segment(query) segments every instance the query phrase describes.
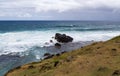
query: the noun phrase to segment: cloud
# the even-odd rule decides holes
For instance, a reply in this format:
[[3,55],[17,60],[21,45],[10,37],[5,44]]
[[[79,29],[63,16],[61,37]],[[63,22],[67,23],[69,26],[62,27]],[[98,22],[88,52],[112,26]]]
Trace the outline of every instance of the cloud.
[[18,17],[32,17],[32,15],[28,13],[20,13],[15,15]]
[[70,0],[57,0],[53,1],[47,0],[18,0],[20,1],[16,0],[11,0],[13,1],[6,1],[0,2],[0,8],[9,9],[7,10],[12,9],[19,9],[24,8],[22,9],[26,8],[35,10],[37,12],[41,12],[54,11],[54,10],[60,12],[66,11],[71,9],[75,9],[79,7],[79,3],[76,2],[78,1]]
[[35,5],[37,5],[35,7],[37,12],[43,12],[41,11],[45,12],[50,11],[55,11],[62,12],[70,10],[79,8],[80,5],[77,1],[73,0],[57,0],[51,1],[45,0],[47,1],[43,0],[45,1],[36,1]]
[[0,17],[2,17],[6,15],[4,13],[0,13]]
[[31,17],[35,15],[36,14],[38,14],[45,13],[53,11],[60,13],[62,13],[70,11],[82,11],[86,10],[91,11],[95,10],[96,11],[104,11],[119,12],[120,8],[120,0],[1,0],[0,3],[0,14],[2,11],[2,15],[1,13],[0,16],[9,16],[24,17]]
[[15,13],[9,12],[10,13],[6,12],[0,12],[0,17],[8,16],[11,17],[31,17],[33,16],[29,13],[27,13],[23,12],[25,13],[21,12],[13,12]]

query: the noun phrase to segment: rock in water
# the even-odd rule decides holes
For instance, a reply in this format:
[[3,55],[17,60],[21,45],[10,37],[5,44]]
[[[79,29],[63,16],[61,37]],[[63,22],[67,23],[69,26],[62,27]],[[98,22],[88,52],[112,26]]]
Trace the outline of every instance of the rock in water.
[[55,55],[53,55],[49,53],[45,53],[44,56],[45,58],[43,59],[48,59],[53,57]]
[[60,48],[61,48],[61,44],[57,43],[56,42],[55,47]]
[[53,40],[50,40],[50,43],[53,43]]
[[50,56],[52,54],[48,53],[45,53],[44,56]]
[[55,35],[55,39],[59,42],[64,43],[72,42],[73,40],[73,38],[69,36],[68,36],[65,34],[56,33]]

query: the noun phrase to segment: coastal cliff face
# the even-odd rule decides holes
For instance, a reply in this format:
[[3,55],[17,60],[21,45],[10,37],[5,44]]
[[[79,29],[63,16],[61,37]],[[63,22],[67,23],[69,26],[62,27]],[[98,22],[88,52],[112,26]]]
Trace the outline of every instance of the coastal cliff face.
[[64,53],[61,55],[57,55],[52,57],[52,58],[40,61],[41,62],[35,62],[31,63],[15,68],[7,73],[5,76],[119,76],[120,74],[120,36],[119,36],[105,42],[97,42],[87,46],[81,48],[73,51],[71,52]]

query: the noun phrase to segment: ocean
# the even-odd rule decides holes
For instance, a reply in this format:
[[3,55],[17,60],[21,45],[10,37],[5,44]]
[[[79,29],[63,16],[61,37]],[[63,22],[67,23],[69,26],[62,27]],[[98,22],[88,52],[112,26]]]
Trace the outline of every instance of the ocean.
[[[36,61],[40,61],[38,60],[43,59],[43,55],[47,52],[49,51],[50,52],[48,48],[47,50],[43,47],[47,47],[55,45],[48,42],[54,37],[55,33],[59,33],[66,34],[74,38],[74,41],[72,42],[76,42],[83,41],[81,42],[94,41],[105,41],[110,39],[116,36],[120,35],[120,22],[110,21],[0,21],[0,76],[3,76],[6,72],[14,67],[31,62]],[[55,42],[57,41],[52,40]],[[44,44],[47,43],[49,44]]]

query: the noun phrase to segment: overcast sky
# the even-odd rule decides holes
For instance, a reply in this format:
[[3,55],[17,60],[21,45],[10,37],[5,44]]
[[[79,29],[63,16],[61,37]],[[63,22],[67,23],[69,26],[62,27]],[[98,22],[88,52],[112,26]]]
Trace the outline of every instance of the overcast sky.
[[120,0],[0,0],[0,20],[120,20]]

